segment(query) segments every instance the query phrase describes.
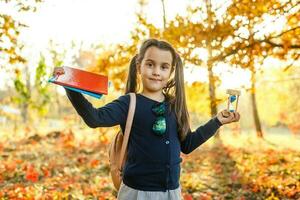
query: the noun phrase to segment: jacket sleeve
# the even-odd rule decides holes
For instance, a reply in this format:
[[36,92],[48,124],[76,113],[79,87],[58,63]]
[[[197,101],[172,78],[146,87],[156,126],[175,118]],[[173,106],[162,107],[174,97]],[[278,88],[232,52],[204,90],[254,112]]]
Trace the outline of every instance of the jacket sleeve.
[[76,92],[66,89],[66,93],[68,98],[77,112],[88,126],[92,128],[101,127],[109,127],[117,125],[124,124],[126,120],[129,106],[129,94],[121,96],[117,99],[109,103],[102,107],[98,108],[94,108],[92,104],[80,93]]
[[196,129],[197,130],[193,132],[190,130],[187,135],[184,141],[181,142],[181,151],[186,154],[188,154],[190,153],[198,147],[205,142],[211,137],[212,137],[222,124],[216,117],[210,120],[205,124]]

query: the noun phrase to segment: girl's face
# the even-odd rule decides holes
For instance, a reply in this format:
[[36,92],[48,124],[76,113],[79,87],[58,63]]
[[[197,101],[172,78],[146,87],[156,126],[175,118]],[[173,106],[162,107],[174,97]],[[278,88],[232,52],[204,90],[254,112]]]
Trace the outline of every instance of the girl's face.
[[153,46],[147,49],[143,58],[142,62],[137,65],[139,74],[141,75],[142,85],[143,83],[143,89],[151,93],[156,92],[162,91],[162,90],[166,85],[169,79],[171,74],[172,64],[172,56],[171,52],[167,50],[163,50]]

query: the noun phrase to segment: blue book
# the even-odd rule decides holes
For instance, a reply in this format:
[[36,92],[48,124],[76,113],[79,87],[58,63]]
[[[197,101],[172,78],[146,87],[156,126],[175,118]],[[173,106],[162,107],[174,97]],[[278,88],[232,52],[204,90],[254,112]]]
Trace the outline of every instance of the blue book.
[[94,93],[87,91],[79,89],[66,86],[63,86],[63,87],[73,91],[89,95],[90,96],[100,99],[103,95],[101,94]]

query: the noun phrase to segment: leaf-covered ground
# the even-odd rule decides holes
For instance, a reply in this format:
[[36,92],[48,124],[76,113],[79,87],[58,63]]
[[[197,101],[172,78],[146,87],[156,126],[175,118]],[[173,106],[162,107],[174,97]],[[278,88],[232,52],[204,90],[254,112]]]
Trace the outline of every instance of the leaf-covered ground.
[[[109,165],[107,157],[107,141],[102,139],[103,144],[97,140],[90,142],[83,140],[77,140],[73,132],[52,132],[42,136],[34,135],[28,138],[12,142],[0,142],[0,199],[116,199],[116,195],[109,177]],[[300,199],[300,151],[292,148],[277,148],[278,144],[272,145],[266,141],[258,140],[247,145],[234,146],[221,140],[212,139],[189,155],[183,155],[181,182],[183,199],[187,200],[198,199],[202,200],[217,199],[270,199]],[[235,138],[235,142],[245,142]],[[290,140],[299,141],[299,137]],[[259,146],[264,148],[256,148]]]

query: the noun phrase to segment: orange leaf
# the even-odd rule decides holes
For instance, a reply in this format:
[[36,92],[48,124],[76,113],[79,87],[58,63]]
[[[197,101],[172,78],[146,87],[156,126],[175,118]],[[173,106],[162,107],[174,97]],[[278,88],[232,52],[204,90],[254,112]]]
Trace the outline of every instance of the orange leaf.
[[183,195],[184,199],[185,200],[193,200],[193,198],[191,194],[185,194]]
[[51,176],[51,172],[45,167],[43,167],[42,170],[45,177],[47,177]]
[[15,170],[16,166],[16,163],[6,163],[5,166],[6,170],[11,172]]
[[29,165],[27,168],[26,174],[25,176],[26,180],[34,182],[38,181],[39,175],[37,171],[35,169],[33,165]]
[[100,161],[96,159],[93,159],[91,162],[91,166],[93,167],[97,167],[99,165]]

